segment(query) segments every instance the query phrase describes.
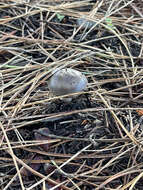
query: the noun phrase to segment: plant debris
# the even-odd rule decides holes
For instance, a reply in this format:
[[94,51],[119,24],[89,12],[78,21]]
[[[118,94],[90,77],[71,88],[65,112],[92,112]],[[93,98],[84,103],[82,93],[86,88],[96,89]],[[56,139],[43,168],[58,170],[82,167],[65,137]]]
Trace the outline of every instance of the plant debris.
[[[50,0],[46,1],[30,0],[2,0],[0,3],[0,189],[5,190],[46,190],[53,188],[59,190],[66,190],[75,189],[79,190],[118,189],[118,190],[135,189],[142,190],[142,153],[143,121],[142,117],[143,107],[143,82],[142,77],[143,65],[143,50],[142,46],[143,38],[143,3],[139,0],[93,0],[95,1],[87,0]],[[70,103],[61,101],[60,96],[51,96],[48,86],[49,80],[55,70],[60,68],[61,69],[69,68],[77,70],[84,74],[88,80],[88,86],[87,91],[80,92],[78,97],[74,97]],[[79,23],[79,21],[84,21],[84,23]],[[86,27],[87,24],[91,25]]]

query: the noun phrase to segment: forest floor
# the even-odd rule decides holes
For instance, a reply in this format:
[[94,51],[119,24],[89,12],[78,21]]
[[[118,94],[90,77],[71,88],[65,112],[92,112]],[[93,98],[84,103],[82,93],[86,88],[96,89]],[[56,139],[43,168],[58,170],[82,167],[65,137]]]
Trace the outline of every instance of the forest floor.
[[[143,4],[141,0],[95,0],[93,1],[73,0],[2,0],[0,2],[0,190],[7,190],[96,190],[142,190],[143,164],[143,149],[142,145],[143,141],[143,60]],[[58,97],[53,96],[48,87],[48,83],[53,71],[58,68],[73,68],[83,73],[88,78],[88,85],[86,90],[70,102],[64,102]]]

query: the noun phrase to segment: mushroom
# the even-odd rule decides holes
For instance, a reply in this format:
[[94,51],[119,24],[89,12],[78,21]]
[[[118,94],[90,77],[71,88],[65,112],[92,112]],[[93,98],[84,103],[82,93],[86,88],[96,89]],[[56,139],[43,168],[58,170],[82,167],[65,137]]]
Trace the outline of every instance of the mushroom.
[[88,19],[82,18],[78,18],[76,21],[78,26],[81,26],[82,24],[82,28],[87,29],[89,29],[93,27],[96,23],[97,22],[91,21],[86,20]]
[[[83,91],[86,87],[88,82],[86,77],[80,72],[74,69],[68,68],[64,69],[61,69],[54,73],[49,82],[49,88],[52,93],[57,96],[65,95],[73,93],[75,93]],[[63,100],[68,102],[72,100],[72,98],[64,98]]]

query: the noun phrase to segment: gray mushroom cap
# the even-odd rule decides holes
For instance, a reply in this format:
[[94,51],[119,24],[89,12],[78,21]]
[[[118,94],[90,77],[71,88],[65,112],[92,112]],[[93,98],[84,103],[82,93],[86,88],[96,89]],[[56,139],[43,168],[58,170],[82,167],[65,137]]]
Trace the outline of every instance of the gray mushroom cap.
[[81,26],[82,24],[82,28],[86,28],[89,29],[95,25],[97,23],[93,21],[89,21],[84,18],[78,18],[76,21],[78,26]]
[[61,69],[54,73],[49,82],[49,86],[50,92],[51,90],[53,94],[58,96],[63,95],[74,93],[76,93],[82,91],[86,88],[88,82],[86,77],[80,72],[76,70],[69,68],[65,68],[67,69]]

